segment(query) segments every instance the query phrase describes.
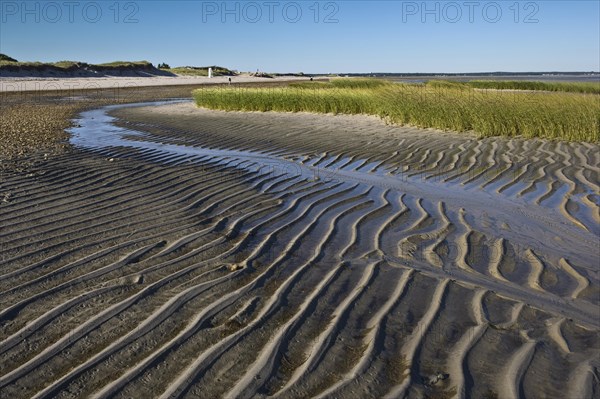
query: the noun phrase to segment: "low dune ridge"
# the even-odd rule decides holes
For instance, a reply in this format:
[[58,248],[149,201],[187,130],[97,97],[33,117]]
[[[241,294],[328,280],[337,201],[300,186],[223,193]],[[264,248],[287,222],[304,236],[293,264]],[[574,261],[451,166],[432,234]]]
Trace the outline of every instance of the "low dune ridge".
[[[76,148],[33,167],[29,172],[6,175],[0,193],[9,195],[0,207],[2,331],[0,388],[12,397],[349,397],[593,397],[597,395],[600,346],[598,243],[598,146],[594,144],[494,138],[479,140],[467,135],[386,125],[373,117],[207,111],[181,102],[171,105],[119,108],[85,115],[71,131]],[[91,126],[99,130],[93,145],[82,136]],[[109,125],[115,134],[103,141]]]
[[156,68],[151,63],[143,61],[144,62],[121,62],[110,64],[102,64],[96,65],[79,62],[65,62],[56,64],[38,63],[0,63],[0,78],[78,78],[117,77],[147,77],[170,76],[177,76],[167,71]]

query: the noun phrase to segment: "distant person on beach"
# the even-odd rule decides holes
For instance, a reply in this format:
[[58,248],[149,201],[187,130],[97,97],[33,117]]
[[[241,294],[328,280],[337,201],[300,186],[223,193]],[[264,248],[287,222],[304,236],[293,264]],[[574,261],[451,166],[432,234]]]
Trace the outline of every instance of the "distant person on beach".
[[312,78],[311,76],[310,81],[313,81],[313,77]]
[[229,85],[231,85],[232,81],[231,77],[228,78]]

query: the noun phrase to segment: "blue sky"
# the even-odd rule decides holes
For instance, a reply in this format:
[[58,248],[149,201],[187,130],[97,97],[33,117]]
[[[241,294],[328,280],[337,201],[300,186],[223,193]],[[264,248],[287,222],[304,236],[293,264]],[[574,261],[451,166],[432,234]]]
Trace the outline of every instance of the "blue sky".
[[95,63],[123,60],[147,60],[154,63],[165,62],[172,66],[189,65],[221,65],[242,71],[301,72],[310,73],[346,72],[472,72],[497,71],[600,71],[600,1],[595,1],[429,1],[258,1],[254,2],[190,1],[80,1],[72,0],[42,1],[1,1],[0,32],[0,52],[25,61],[78,60]]

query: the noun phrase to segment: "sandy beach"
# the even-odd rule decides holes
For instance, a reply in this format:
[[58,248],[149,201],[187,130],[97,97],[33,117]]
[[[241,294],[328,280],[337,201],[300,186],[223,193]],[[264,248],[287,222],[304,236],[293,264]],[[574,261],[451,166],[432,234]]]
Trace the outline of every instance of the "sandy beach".
[[[217,84],[229,84],[229,76],[216,76],[212,78],[196,76],[186,76],[166,77],[154,76],[152,77],[118,77],[80,78],[76,77],[70,78],[59,78],[45,77],[41,78],[31,77],[6,77],[0,78],[0,93],[5,92],[46,91],[68,90],[121,89],[143,87],[171,86]],[[249,76],[234,76],[230,78],[233,84],[240,83],[263,83],[297,81],[305,81],[310,78],[289,76],[283,77],[266,78]]]
[[3,171],[0,187],[0,301],[0,389],[9,397],[63,398],[70,397],[382,397],[491,398],[546,397],[591,398],[599,393],[600,343],[600,272],[598,265],[600,151],[597,144],[499,138],[478,139],[471,135],[387,125],[376,117],[279,113],[210,112],[185,101],[176,103],[85,109],[69,130],[69,148],[38,159],[24,170]]

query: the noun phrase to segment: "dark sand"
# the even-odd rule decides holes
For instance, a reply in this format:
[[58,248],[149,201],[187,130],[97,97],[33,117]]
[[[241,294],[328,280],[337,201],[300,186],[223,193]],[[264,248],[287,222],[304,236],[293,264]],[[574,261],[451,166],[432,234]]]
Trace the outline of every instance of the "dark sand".
[[124,135],[91,135],[111,138],[93,148],[71,147],[30,164],[25,171],[11,170],[3,173],[0,194],[8,196],[0,207],[0,280],[1,322],[0,388],[9,397],[266,397],[548,397],[589,398],[597,396],[600,340],[598,241],[598,145],[494,138],[481,140],[465,135],[387,126],[375,118],[300,114],[245,114],[200,110],[189,104],[114,110],[118,125],[133,130]]

